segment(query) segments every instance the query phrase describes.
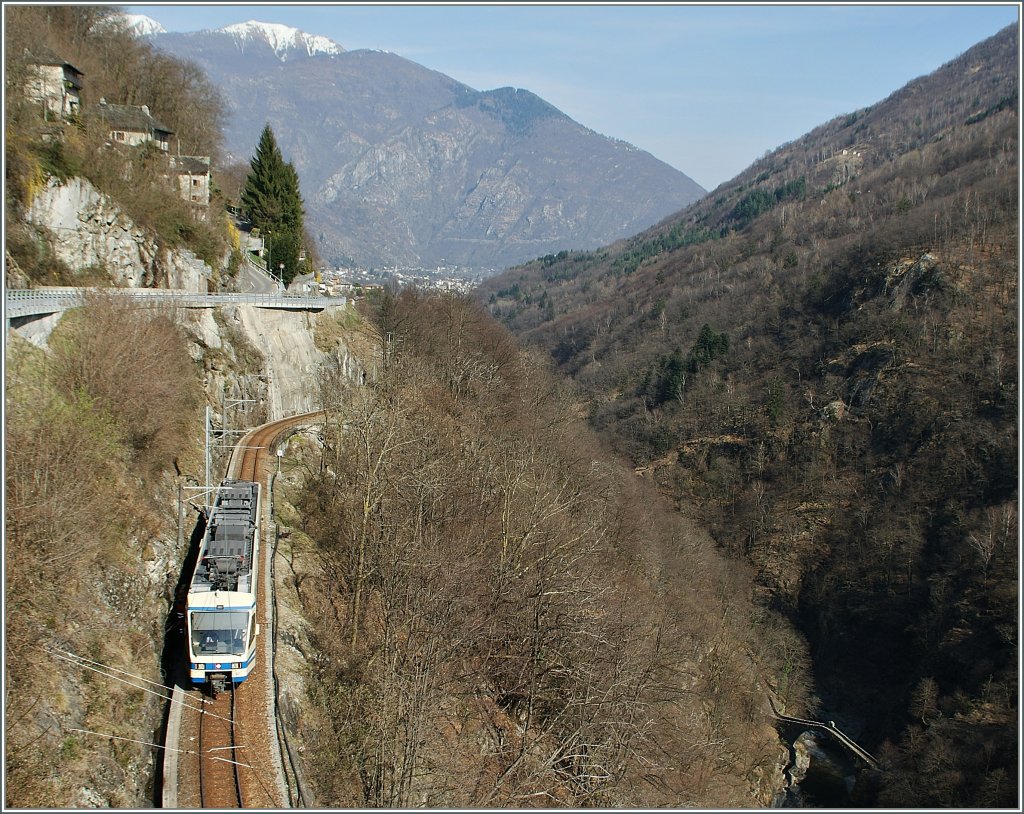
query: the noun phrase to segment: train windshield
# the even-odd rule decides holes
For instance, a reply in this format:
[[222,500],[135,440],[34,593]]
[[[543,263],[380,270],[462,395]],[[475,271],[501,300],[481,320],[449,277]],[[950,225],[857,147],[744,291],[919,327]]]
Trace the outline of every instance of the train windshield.
[[221,654],[244,655],[246,647],[246,629],[250,613],[234,611],[217,611],[215,612],[192,612],[190,620],[190,628],[192,651],[198,655],[216,655]]

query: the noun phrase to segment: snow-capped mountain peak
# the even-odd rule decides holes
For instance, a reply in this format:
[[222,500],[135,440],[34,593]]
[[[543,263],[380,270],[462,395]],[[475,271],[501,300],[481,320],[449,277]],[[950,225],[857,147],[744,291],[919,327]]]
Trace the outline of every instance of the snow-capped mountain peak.
[[127,28],[138,36],[144,37],[153,35],[166,33],[166,29],[157,21],[147,16],[139,14],[128,14],[126,13],[121,15],[124,19]]
[[345,49],[326,37],[306,33],[292,27],[281,24],[251,20],[243,23],[233,24],[218,30],[222,33],[229,34],[240,40],[263,40],[283,59],[287,58],[289,51],[298,50],[310,56],[321,54],[333,55],[342,53]]

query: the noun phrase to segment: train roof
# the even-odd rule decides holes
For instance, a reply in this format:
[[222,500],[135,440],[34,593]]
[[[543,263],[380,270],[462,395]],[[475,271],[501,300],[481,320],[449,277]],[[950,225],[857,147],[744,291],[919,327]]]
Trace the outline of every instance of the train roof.
[[259,485],[249,481],[225,480],[221,485],[200,546],[199,557],[190,589],[193,594],[218,590],[251,592],[253,560]]

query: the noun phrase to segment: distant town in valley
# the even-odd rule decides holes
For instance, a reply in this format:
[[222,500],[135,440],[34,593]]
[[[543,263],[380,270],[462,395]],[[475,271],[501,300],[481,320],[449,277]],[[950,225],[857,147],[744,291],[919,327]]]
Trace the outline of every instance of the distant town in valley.
[[333,296],[358,297],[361,292],[374,288],[411,286],[427,290],[468,293],[485,279],[497,273],[498,269],[483,269],[442,265],[433,269],[397,267],[342,267],[331,269],[321,269],[319,287],[321,293]]

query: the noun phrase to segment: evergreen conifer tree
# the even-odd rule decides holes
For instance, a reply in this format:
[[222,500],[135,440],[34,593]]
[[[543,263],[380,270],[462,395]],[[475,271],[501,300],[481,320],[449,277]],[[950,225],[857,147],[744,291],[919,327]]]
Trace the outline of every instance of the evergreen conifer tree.
[[297,173],[290,162],[285,162],[269,124],[262,131],[256,153],[250,163],[250,170],[241,198],[243,207],[250,221],[265,234],[268,245],[268,268],[276,272],[283,266],[283,279],[286,285],[299,273],[299,257],[304,229],[304,211]]

